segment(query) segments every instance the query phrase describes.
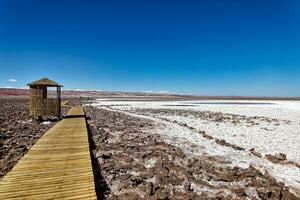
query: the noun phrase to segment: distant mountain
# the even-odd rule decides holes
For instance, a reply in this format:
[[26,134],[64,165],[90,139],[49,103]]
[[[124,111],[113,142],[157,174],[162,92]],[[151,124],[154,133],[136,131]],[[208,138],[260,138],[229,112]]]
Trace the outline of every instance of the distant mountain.
[[18,96],[29,95],[29,89],[22,89],[6,88],[0,88],[0,95],[14,95]]
[[[86,91],[76,90],[62,90],[62,98],[78,98],[82,97],[83,98],[87,97],[94,98],[108,98],[122,100],[130,100],[134,99],[139,100],[300,100],[300,97],[255,97],[233,96],[200,96],[190,95],[168,94],[160,93],[138,92],[122,92],[100,91],[94,91],[90,90]],[[6,96],[29,97],[29,89],[2,88],[0,88],[0,96]],[[57,91],[49,90],[48,93],[50,95],[55,95]]]
[[[148,98],[146,97],[152,98],[156,97],[157,98],[162,97],[166,98],[170,97],[174,98],[191,97],[193,96],[183,95],[164,94],[158,93],[160,94],[152,93],[132,92],[118,92],[104,91],[100,91],[86,90],[88,91],[80,90],[62,90],[62,96],[65,97],[85,97],[106,98],[133,98],[131,97],[138,98]],[[29,89],[4,88],[0,88],[0,96],[4,96],[8,95],[15,96],[29,96]],[[48,90],[48,94],[53,95],[57,94],[55,90]]]

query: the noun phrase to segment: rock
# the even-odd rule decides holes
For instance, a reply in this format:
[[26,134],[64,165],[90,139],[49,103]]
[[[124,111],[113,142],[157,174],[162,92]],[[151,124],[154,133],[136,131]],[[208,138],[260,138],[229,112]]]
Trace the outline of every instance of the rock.
[[137,186],[143,183],[144,182],[143,178],[139,177],[131,177],[130,179],[132,183],[133,186]]
[[278,163],[282,161],[285,161],[287,158],[286,154],[278,153],[280,154],[275,154],[274,156],[269,154],[266,154],[265,157],[266,158],[270,161],[274,163]]
[[289,188],[284,187],[280,192],[280,195],[279,195],[281,198],[281,200],[299,200],[299,198],[297,198],[293,193],[292,195],[290,191],[289,193]]
[[49,125],[53,122],[49,121],[45,121],[41,123],[44,125]]
[[191,182],[186,182],[184,186],[184,189],[189,192],[195,191],[191,188]]
[[258,152],[256,152],[254,148],[253,148],[249,150],[252,154],[260,158],[262,158],[262,155]]
[[148,197],[153,196],[155,193],[154,188],[154,184],[151,182],[147,182],[145,186],[145,192]]
[[275,154],[275,157],[280,160],[282,161],[287,159],[287,158],[286,154],[280,153],[279,154]]
[[249,167],[243,170],[242,171],[240,174],[240,178],[244,179],[247,178],[253,178],[259,175],[263,175],[262,174],[259,170],[255,169],[251,164]]
[[131,176],[130,174],[125,174],[123,175],[122,175],[118,178],[122,181],[125,181],[129,179]]
[[112,153],[104,152],[97,152],[96,154],[96,158],[99,158],[100,157],[104,159],[110,159],[112,157]]
[[227,142],[223,139],[215,139],[216,143],[222,145],[223,146],[227,146],[237,150],[245,150],[245,149],[236,145],[232,144],[231,144]]
[[162,191],[157,195],[158,199],[163,200],[169,200],[169,196],[170,196],[168,192],[164,190]]

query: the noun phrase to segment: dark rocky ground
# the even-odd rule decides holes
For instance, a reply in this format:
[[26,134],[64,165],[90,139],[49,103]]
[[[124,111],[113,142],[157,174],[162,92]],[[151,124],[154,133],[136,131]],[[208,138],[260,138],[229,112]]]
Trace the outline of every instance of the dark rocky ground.
[[88,123],[91,131],[92,157],[94,157],[94,164],[100,168],[95,170],[98,174],[97,185],[96,183],[98,195],[108,199],[246,199],[297,199],[283,184],[279,183],[267,173],[263,173],[251,166],[246,169],[228,167],[222,158],[214,156],[188,157],[177,147],[165,143],[159,135],[153,134],[146,131],[150,129],[153,129],[155,125],[152,121],[134,117],[113,111],[109,111],[92,107],[86,107],[86,112],[89,119]]

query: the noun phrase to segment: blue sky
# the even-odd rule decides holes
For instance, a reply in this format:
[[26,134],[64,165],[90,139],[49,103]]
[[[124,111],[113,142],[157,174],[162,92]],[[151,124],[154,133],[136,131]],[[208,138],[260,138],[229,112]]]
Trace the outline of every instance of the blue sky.
[[92,89],[122,91],[165,91],[204,95],[239,95],[262,96],[300,96],[300,1],[294,0],[226,0],[174,0],[170,1],[164,0],[143,1],[137,0],[86,1],[72,0],[65,1],[61,0],[44,1],[32,0],[21,1],[13,0],[0,0],[0,86],[24,87],[30,81],[46,76],[61,83],[68,89]]

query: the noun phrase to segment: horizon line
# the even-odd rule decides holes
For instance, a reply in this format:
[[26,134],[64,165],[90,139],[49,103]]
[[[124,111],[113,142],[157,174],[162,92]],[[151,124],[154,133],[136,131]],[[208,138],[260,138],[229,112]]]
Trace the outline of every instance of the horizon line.
[[[170,96],[189,96],[205,98],[244,98],[242,99],[249,98],[253,98],[266,99],[271,98],[278,99],[282,98],[285,99],[290,98],[298,100],[300,100],[300,96],[273,96],[253,95],[208,95],[202,94],[182,93],[172,92],[166,91],[164,94],[163,91],[127,91],[109,90],[89,89],[74,89],[64,88],[66,89],[62,89],[62,91],[84,92],[99,92],[99,93],[103,92],[120,93],[125,93],[123,94],[129,93],[133,93],[152,94]],[[22,87],[4,86],[0,86],[0,89],[17,90],[29,90],[29,88],[27,87]]]

